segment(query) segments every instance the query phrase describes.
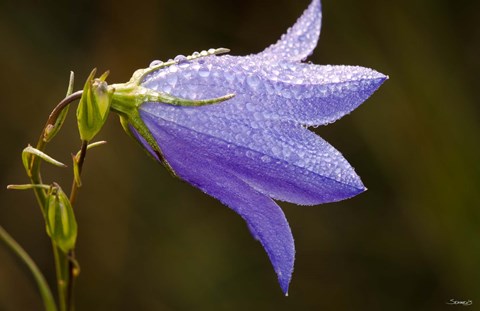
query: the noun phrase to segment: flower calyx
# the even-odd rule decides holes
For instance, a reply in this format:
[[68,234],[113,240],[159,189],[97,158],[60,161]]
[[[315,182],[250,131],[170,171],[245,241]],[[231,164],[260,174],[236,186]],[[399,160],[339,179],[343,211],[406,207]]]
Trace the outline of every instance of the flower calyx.
[[109,113],[114,91],[105,81],[109,73],[108,71],[98,78],[94,78],[97,69],[94,69],[86,81],[83,92],[77,111],[77,121],[81,139],[89,142],[101,129],[105,123]]

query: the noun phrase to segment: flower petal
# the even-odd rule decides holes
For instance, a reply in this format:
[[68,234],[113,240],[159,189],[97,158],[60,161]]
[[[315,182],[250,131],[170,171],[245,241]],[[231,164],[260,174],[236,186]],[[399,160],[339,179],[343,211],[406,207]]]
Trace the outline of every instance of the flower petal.
[[[247,120],[236,119],[233,117],[226,119],[212,115],[200,108],[175,107],[163,104],[147,103],[140,107],[140,116],[155,137],[157,131],[162,130],[193,152],[212,159],[226,170],[229,170],[257,190],[275,199],[306,205],[312,205],[342,200],[363,192],[365,188],[353,169],[337,150],[315,134],[295,123]],[[162,142],[158,141],[159,146],[163,150]]]
[[168,67],[153,73],[143,82],[142,86],[183,98],[192,99],[207,99],[234,93],[235,97],[224,104],[211,105],[205,108],[211,113],[222,114],[226,116],[235,115],[250,119],[256,114],[262,114],[264,118],[288,120],[307,125],[320,125],[330,123],[355,109],[379,87],[387,77],[371,69],[354,66],[324,66],[309,64],[285,62],[273,63],[253,57],[234,57],[228,56],[212,56],[202,59]]
[[293,26],[282,36],[280,40],[255,56],[264,57],[274,61],[283,59],[293,61],[300,61],[306,59],[313,51],[317,44],[320,34],[322,14],[321,13],[321,5],[319,0],[313,0],[311,4]]
[[199,188],[206,193],[216,198],[239,214],[247,223],[250,230],[255,238],[259,240],[266,251],[275,270],[282,290],[287,293],[293,269],[295,251],[292,234],[287,221],[280,207],[272,200],[254,189],[230,171],[219,164],[207,154],[199,152],[190,148],[189,141],[181,140],[187,138],[172,134],[171,129],[152,123],[146,119],[147,126],[152,127],[152,132],[162,149],[164,156],[179,177]]

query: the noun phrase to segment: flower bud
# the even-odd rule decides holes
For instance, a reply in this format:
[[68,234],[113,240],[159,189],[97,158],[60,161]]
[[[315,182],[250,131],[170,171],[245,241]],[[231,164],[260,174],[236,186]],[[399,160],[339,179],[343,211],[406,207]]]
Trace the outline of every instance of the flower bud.
[[77,225],[72,206],[68,198],[61,188],[56,184],[54,184],[51,189],[47,197],[45,214],[46,228],[48,234],[52,240],[62,251],[66,253],[74,248],[75,246],[77,235]]
[[93,78],[95,74],[96,70],[93,70],[85,84],[82,97],[81,97],[77,111],[77,119],[80,136],[82,140],[90,141],[101,129],[105,123],[109,112],[114,90],[108,87],[108,83],[104,82],[109,72],[104,73],[100,78],[96,79]]

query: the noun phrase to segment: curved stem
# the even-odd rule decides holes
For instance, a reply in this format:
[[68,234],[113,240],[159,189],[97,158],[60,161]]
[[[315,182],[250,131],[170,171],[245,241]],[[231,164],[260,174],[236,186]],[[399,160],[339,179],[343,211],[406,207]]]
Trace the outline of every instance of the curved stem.
[[[76,100],[81,98],[83,91],[78,91],[71,94],[67,94],[67,95],[54,109],[51,113],[41,134],[38,141],[36,148],[42,152],[45,148],[47,143],[44,139],[44,134],[49,125],[55,124],[55,123],[61,112],[64,109],[71,103]],[[40,168],[41,162],[39,157],[33,156],[32,155],[30,168],[29,172],[27,172],[33,184],[42,184],[42,180],[40,172]],[[44,213],[43,208],[45,204],[46,194],[45,190],[37,188],[34,191],[37,198],[38,203],[42,208],[42,213]],[[71,88],[69,85],[69,91]]]
[[37,266],[31,258],[19,244],[0,226],[0,239],[21,259],[31,272],[36,282],[43,300],[46,311],[57,311],[57,307],[50,289],[43,275]]
[[[51,113],[47,121],[45,128],[47,128],[49,124],[50,125],[54,124],[60,113],[60,112],[72,102],[78,99],[80,99],[83,93],[83,90],[80,90],[69,95],[62,100],[54,109]],[[43,131],[42,134],[43,136]]]
[[[69,279],[69,263],[67,255],[63,253],[52,240],[52,245],[56,269],[59,306],[61,311],[67,311],[67,299],[70,280]],[[76,100],[81,98],[83,91],[78,91],[74,93],[71,93],[71,88],[73,83],[73,79],[70,79],[69,90],[66,97],[57,105],[51,113],[39,138],[36,148],[41,151],[44,151],[47,143],[44,138],[47,130],[51,125],[55,124],[61,112],[71,103]],[[42,179],[40,170],[41,162],[40,158],[32,155],[30,168],[28,172],[32,184],[42,184]],[[45,204],[47,195],[45,190],[40,188],[34,188],[35,195],[45,218]]]

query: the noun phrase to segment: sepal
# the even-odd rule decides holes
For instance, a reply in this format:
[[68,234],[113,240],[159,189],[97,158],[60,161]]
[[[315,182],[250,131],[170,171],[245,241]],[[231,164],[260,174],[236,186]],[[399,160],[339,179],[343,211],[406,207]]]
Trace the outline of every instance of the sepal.
[[[46,142],[50,142],[56,135],[60,130],[65,120],[69,110],[69,106],[66,106],[59,114],[54,124],[48,124],[46,128],[44,130],[43,137],[43,141]],[[73,93],[74,81],[74,74],[71,70],[70,75],[69,83],[66,95],[67,96],[71,95]]]
[[31,162],[32,156],[37,156],[47,162],[53,165],[60,167],[66,167],[66,165],[54,159],[48,155],[41,151],[29,145],[23,150],[22,155],[22,161],[25,168],[28,176],[31,176]]
[[108,86],[105,80],[109,72],[105,72],[100,78],[94,79],[96,70],[94,69],[86,81],[81,99],[77,111],[77,119],[80,136],[82,140],[90,141],[101,129],[105,123],[109,113],[113,95],[114,89]]

